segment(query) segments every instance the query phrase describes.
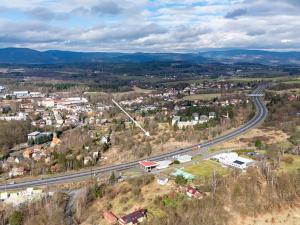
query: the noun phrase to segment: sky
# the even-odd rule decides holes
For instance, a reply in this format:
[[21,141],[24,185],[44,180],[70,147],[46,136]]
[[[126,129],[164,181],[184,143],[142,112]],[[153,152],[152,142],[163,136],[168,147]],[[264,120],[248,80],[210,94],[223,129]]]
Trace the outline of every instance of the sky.
[[300,0],[167,0],[12,0],[6,1],[0,0],[0,47],[23,47],[41,50],[53,49],[79,51],[135,52],[196,52],[209,49],[230,48],[257,49],[283,51],[300,50]]

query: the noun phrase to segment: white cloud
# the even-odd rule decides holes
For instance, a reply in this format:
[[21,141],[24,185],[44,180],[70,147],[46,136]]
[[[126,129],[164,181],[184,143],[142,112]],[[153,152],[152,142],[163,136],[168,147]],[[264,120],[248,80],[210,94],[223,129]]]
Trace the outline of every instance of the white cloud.
[[139,51],[162,52],[179,51],[186,52],[209,48],[223,48],[227,47],[273,49],[291,49],[300,50],[300,3],[296,0],[213,0],[208,1],[184,0],[162,0],[158,1],[134,0],[113,1],[103,0],[53,0],[49,1],[35,0],[28,1],[20,0],[11,0],[0,6],[0,47],[15,46],[30,47],[40,49],[61,49],[91,51]]

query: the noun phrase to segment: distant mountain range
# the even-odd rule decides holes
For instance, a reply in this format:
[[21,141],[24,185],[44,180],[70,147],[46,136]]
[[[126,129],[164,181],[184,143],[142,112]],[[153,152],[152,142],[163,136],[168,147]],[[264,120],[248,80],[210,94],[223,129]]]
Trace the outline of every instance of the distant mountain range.
[[155,62],[164,62],[181,61],[191,63],[206,63],[210,62],[229,63],[254,63],[272,65],[278,65],[289,64],[300,65],[300,52],[281,52],[252,50],[222,50],[210,51],[195,53],[188,53],[184,54],[178,53],[120,53],[98,52],[77,52],[53,50],[45,51],[41,51],[25,48],[4,48],[0,50],[0,63],[11,64],[52,64],[75,63],[132,63]]

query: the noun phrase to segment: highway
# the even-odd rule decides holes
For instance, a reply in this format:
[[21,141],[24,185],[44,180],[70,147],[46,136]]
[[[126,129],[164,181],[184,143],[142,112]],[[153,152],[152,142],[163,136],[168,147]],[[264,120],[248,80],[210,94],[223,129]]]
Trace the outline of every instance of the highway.
[[[177,149],[171,152],[164,153],[160,155],[149,157],[143,160],[156,161],[163,160],[179,154],[182,154],[190,152],[196,147],[200,147],[200,150],[198,150],[197,154],[207,154],[207,149],[212,146],[232,139],[248,131],[256,126],[263,121],[266,117],[268,112],[266,107],[263,102],[261,96],[251,96],[252,100],[254,103],[256,108],[256,112],[255,116],[242,126],[229,133],[211,140],[195,145],[180,149]],[[95,168],[91,171],[80,171],[69,174],[58,175],[54,177],[50,177],[42,179],[38,178],[26,181],[22,181],[17,183],[4,184],[0,185],[0,190],[4,190],[17,189],[23,188],[40,186],[54,184],[60,184],[78,180],[91,177],[92,174],[98,175],[96,174],[106,173],[114,171],[120,171],[132,168],[137,167],[140,160],[136,160],[125,163],[103,167]],[[251,94],[262,94],[264,87],[260,86]]]

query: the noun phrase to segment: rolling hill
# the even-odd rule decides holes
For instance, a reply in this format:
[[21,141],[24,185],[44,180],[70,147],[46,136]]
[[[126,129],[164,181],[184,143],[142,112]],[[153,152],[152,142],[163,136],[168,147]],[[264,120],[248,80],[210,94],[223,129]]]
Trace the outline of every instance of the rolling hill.
[[254,63],[270,65],[278,65],[289,64],[300,65],[300,52],[277,52],[253,50],[218,50],[195,53],[129,53],[107,52],[78,52],[54,50],[45,51],[41,51],[25,48],[4,48],[0,50],[0,63],[4,64],[52,64],[75,63],[134,63],[157,62],[169,62],[178,61],[192,63],[207,63],[211,62],[228,63]]

